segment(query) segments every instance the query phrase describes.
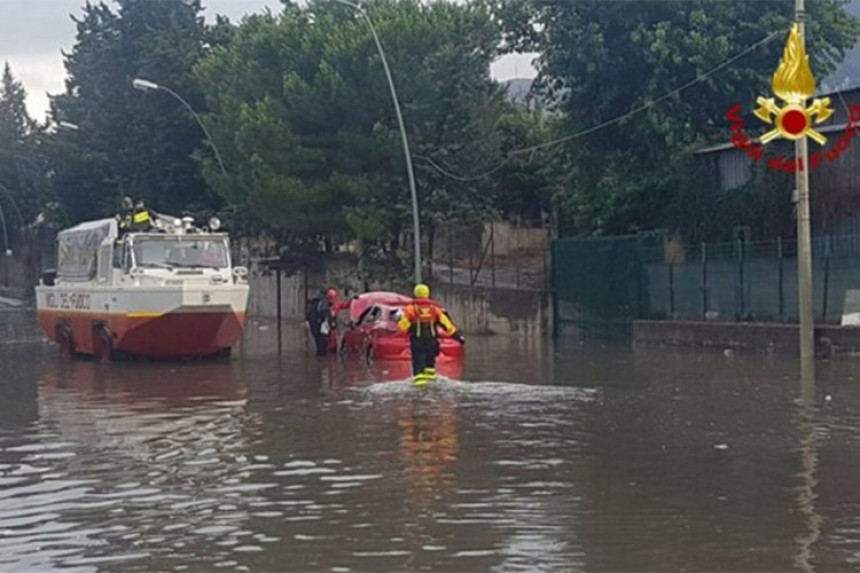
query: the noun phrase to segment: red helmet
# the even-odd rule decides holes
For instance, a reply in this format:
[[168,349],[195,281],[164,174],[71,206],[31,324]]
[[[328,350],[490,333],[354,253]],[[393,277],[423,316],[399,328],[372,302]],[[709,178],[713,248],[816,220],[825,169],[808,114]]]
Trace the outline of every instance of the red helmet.
[[337,299],[337,292],[335,289],[331,288],[326,293],[326,300],[330,302],[331,302]]

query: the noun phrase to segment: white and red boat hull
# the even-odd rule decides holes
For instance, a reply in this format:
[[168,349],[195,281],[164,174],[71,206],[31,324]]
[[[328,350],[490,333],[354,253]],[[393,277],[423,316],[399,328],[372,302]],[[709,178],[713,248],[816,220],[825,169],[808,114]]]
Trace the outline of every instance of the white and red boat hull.
[[206,285],[189,284],[175,286],[111,288],[104,287],[40,286],[36,288],[38,320],[48,338],[59,344],[64,352],[101,356],[119,352],[135,356],[158,358],[204,357],[225,352],[239,340],[243,331],[249,290],[247,284]]

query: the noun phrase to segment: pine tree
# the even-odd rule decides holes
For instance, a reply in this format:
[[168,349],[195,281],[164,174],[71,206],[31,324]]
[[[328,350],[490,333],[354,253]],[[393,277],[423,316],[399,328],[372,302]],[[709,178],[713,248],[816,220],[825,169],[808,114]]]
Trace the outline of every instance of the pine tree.
[[26,106],[26,91],[21,83],[14,78],[10,65],[6,61],[0,83],[0,207],[3,211],[9,234],[14,239],[20,240],[22,230],[38,213],[47,195],[48,183],[39,149],[40,127],[29,115]]
[[34,131],[36,124],[30,117],[27,111],[25,103],[26,99],[26,92],[22,84],[13,77],[10,65],[6,61],[0,85],[0,140],[5,141],[9,140],[16,141],[25,138]]
[[215,206],[218,202],[203,179],[193,155],[206,153],[203,134],[193,117],[176,99],[161,91],[143,93],[132,88],[132,80],[139,77],[168,87],[180,94],[200,113],[206,111],[206,105],[191,70],[203,51],[204,26],[199,0],[118,0],[116,11],[103,4],[86,4],[81,17],[75,19],[78,31],[75,46],[64,56],[67,73],[66,92],[52,97],[52,119],[77,124],[80,130],[58,132],[51,165],[56,170],[55,187],[73,222],[112,214],[123,194],[144,200],[155,210],[179,215],[187,211],[196,212]]

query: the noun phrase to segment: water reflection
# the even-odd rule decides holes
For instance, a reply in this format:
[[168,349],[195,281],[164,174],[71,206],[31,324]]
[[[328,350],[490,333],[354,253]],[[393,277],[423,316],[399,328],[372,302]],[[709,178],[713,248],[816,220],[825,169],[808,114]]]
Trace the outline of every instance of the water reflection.
[[755,571],[852,571],[860,565],[860,492],[853,479],[860,471],[860,365],[850,362],[820,364],[815,388],[799,387],[796,361],[782,357],[541,343],[499,337],[470,339],[462,374],[421,389],[405,382],[409,369],[310,357],[299,333],[285,332],[283,352],[277,353],[274,330],[253,330],[237,359],[229,363],[125,364],[62,363],[23,315],[9,328],[13,341],[0,344],[0,569],[291,570],[515,570],[602,571],[683,570]]
[[[217,556],[228,557],[231,534],[241,529],[248,516],[246,504],[253,500],[257,487],[247,483],[253,473],[244,454],[255,418],[244,412],[244,390],[233,369],[192,365],[172,366],[132,365],[105,370],[95,363],[49,363],[38,385],[38,423],[19,435],[0,439],[4,475],[0,497],[0,565],[15,568],[77,567],[87,570],[166,555],[180,564],[183,556],[204,551],[217,561]],[[241,497],[240,505],[230,502]]]
[[410,511],[420,512],[428,506],[428,501],[452,490],[455,486],[455,480],[450,465],[458,459],[459,447],[456,404],[449,396],[431,397],[420,396],[399,406],[396,412],[400,440],[399,451],[406,468],[406,474],[408,481],[408,491],[407,498]]

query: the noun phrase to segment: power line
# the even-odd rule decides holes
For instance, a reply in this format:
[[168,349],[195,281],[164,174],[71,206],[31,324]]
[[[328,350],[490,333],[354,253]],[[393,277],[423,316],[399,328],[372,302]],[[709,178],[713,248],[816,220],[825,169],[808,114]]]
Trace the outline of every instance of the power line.
[[495,173],[501,169],[515,157],[579,138],[610,126],[617,124],[634,115],[651,108],[664,101],[707,79],[714,74],[755,50],[786,34],[786,30],[780,30],[771,33],[762,40],[748,47],[739,53],[706,72],[697,76],[692,80],[648,103],[644,104],[614,118],[574,134],[532,146],[512,151],[495,167],[478,175],[472,176],[464,176],[455,174],[440,166],[431,157],[415,155],[415,158],[423,160],[428,163],[441,174],[449,178],[462,182],[470,182],[485,178]]

